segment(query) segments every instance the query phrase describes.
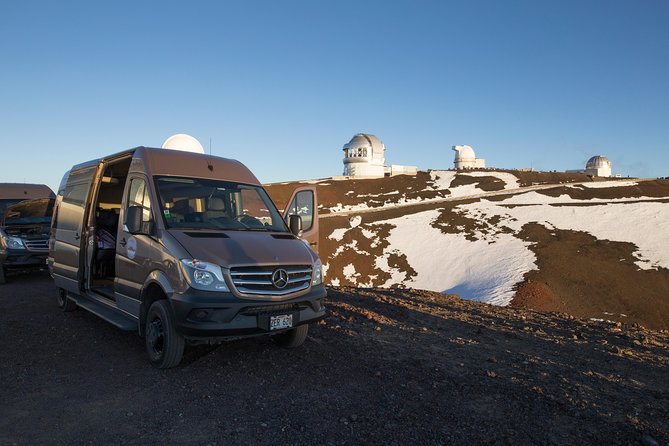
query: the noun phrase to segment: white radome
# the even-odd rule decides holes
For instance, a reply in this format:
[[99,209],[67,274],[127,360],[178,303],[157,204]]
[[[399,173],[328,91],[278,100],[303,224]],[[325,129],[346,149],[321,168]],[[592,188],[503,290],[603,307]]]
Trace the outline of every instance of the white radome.
[[178,150],[196,153],[204,154],[205,150],[199,141],[194,137],[187,134],[175,134],[166,139],[162,146],[163,149],[167,149]]

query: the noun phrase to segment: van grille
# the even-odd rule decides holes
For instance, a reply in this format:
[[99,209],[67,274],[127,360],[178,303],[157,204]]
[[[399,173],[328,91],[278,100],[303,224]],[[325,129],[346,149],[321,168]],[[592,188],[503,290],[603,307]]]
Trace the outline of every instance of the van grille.
[[23,239],[25,245],[28,250],[33,251],[37,251],[44,252],[48,251],[48,239]]
[[290,266],[236,267],[230,268],[230,274],[231,280],[235,288],[240,294],[251,295],[258,295],[281,296],[291,294],[309,289],[312,278],[312,269],[311,265],[292,265]]

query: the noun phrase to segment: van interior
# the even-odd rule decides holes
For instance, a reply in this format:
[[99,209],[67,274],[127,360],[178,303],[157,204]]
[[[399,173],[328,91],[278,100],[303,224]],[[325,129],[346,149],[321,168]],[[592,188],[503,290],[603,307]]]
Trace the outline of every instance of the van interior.
[[110,162],[106,165],[92,209],[89,227],[94,227],[95,242],[87,248],[94,251],[86,256],[91,262],[87,269],[89,287],[104,296],[113,299],[114,290],[116,242],[118,236],[120,212],[122,205],[124,189],[130,166],[131,156],[123,159]]

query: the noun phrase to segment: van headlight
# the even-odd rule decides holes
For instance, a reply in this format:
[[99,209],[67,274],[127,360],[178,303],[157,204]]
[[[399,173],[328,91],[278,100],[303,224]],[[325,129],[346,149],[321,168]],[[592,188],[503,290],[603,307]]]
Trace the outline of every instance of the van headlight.
[[17,250],[26,249],[26,246],[21,238],[7,235],[4,231],[0,231],[0,237],[4,243],[1,245],[5,245],[7,249],[13,249]]
[[312,286],[314,286],[319,285],[323,283],[323,279],[322,264],[320,260],[321,259],[317,259],[313,267],[313,273]]
[[184,275],[192,288],[208,291],[220,291],[229,292],[229,288],[225,282],[222,271],[220,266],[212,263],[200,261],[196,259],[182,259],[181,264]]

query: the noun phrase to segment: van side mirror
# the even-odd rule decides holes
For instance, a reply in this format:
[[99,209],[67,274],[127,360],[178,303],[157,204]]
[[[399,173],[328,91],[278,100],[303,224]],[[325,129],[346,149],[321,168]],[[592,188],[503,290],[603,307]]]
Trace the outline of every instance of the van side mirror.
[[299,237],[302,231],[302,220],[300,216],[295,214],[293,214],[289,216],[289,226],[290,232]]
[[151,220],[147,221],[143,221],[143,208],[140,206],[129,206],[127,209],[126,222],[125,224],[127,228],[129,233],[134,234],[142,234],[151,235],[153,229],[153,225]]

